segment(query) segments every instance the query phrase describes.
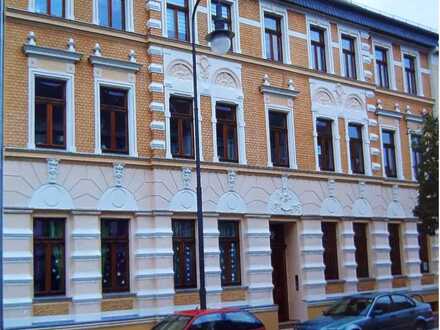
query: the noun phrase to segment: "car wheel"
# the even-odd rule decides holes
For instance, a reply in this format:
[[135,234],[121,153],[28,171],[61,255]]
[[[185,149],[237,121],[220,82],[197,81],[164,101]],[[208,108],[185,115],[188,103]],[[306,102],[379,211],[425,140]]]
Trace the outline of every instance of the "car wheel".
[[416,326],[415,330],[426,330],[426,326],[425,323],[421,322],[418,322],[416,325]]

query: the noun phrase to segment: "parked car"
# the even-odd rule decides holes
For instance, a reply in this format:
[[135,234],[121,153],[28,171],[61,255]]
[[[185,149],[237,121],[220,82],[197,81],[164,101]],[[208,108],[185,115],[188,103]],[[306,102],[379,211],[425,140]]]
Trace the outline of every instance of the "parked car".
[[315,319],[302,323],[295,328],[298,330],[391,330],[424,330],[429,329],[434,320],[432,310],[430,305],[416,300],[404,294],[396,293],[373,293],[369,294],[362,294],[346,297],[337,302],[321,316]]
[[178,312],[166,318],[156,325],[152,330],[232,330],[265,330],[263,323],[252,313],[238,309],[224,308],[225,309],[199,310],[195,310]]

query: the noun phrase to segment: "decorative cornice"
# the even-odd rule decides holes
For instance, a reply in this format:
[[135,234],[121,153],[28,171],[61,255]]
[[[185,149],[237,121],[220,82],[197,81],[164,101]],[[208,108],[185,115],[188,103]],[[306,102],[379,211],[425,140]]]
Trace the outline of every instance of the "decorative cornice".
[[264,94],[265,93],[280,95],[285,97],[289,97],[296,98],[297,95],[298,97],[299,91],[287,88],[282,88],[271,86],[266,85],[262,85],[260,88],[260,92]]
[[80,61],[83,55],[82,53],[71,51],[60,49],[51,48],[38,46],[34,45],[29,45],[27,44],[23,46],[23,51],[26,56],[33,56],[44,57],[59,60],[71,62],[75,63]]
[[404,117],[406,121],[419,123],[423,123],[424,121],[424,117],[411,114],[405,114]]
[[95,55],[90,55],[89,60],[92,65],[96,65],[101,66],[112,68],[125,70],[134,72],[138,72],[142,66],[141,64],[133,63],[135,62],[121,60],[117,59],[109,58],[104,57]]
[[376,109],[376,115],[380,115],[382,116],[395,118],[399,119],[403,118],[403,114],[398,112],[387,110],[380,109]]

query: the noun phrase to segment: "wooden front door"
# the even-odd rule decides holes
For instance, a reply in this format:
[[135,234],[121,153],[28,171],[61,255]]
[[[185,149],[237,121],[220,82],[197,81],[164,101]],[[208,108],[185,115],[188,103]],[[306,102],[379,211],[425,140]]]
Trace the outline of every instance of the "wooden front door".
[[270,229],[271,237],[270,241],[271,249],[271,262],[273,270],[272,275],[272,279],[274,287],[273,294],[274,303],[279,306],[278,315],[280,323],[281,322],[290,320],[289,319],[288,292],[287,287],[286,262],[286,246],[284,238],[284,229],[282,224],[271,224]]

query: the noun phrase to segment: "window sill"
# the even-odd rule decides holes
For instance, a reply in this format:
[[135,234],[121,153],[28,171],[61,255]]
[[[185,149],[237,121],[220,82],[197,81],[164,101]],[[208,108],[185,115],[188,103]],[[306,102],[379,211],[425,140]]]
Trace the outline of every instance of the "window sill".
[[329,284],[341,284],[346,282],[345,280],[341,280],[337,279],[339,280],[327,280],[326,283]]
[[248,286],[240,285],[231,285],[229,286],[222,286],[223,291],[227,291],[240,290],[247,290],[248,288]]
[[199,291],[199,289],[197,288],[184,288],[182,289],[175,289],[175,292],[176,294],[181,293],[194,293]]
[[367,282],[376,281],[376,280],[375,278],[371,278],[367,277],[368,278],[358,278],[358,282]]
[[48,296],[46,297],[34,297],[33,299],[33,303],[45,303],[62,302],[71,302],[72,300],[72,298],[71,297],[61,296]]
[[107,293],[103,294],[103,298],[104,300],[107,299],[122,298],[126,298],[135,297],[136,295],[136,293],[126,292],[117,292],[113,293]]

